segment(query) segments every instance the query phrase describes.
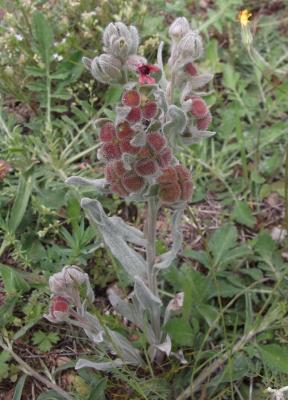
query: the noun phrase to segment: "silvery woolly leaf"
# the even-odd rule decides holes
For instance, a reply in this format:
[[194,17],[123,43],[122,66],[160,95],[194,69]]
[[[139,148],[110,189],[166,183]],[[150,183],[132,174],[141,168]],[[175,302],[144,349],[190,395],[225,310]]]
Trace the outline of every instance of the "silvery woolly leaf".
[[155,336],[149,323],[145,319],[143,315],[143,310],[134,294],[131,297],[131,302],[127,302],[122,299],[111,289],[108,294],[110,302],[113,308],[129,321],[133,323],[141,329],[147,336],[149,343],[154,344],[155,342]]
[[155,346],[156,348],[165,353],[168,358],[171,352],[172,346],[172,344],[171,339],[169,335],[167,335],[165,340],[164,342],[160,344]]
[[114,361],[104,362],[94,362],[87,360],[83,359],[79,359],[75,365],[75,369],[78,370],[82,368],[91,368],[100,371],[108,371],[117,368],[121,367],[124,363],[119,359],[115,359]]
[[181,134],[185,129],[187,124],[187,120],[186,115],[184,111],[178,107],[174,105],[170,105],[168,110],[167,113],[167,122],[164,124],[163,129],[164,134],[168,136],[169,141],[172,146],[174,147],[177,136]]
[[100,202],[86,198],[81,200],[81,205],[86,212],[89,218],[96,224],[102,235],[104,241],[114,256],[114,257],[118,259],[127,273],[133,278],[137,275],[145,276],[146,264],[142,256],[139,254],[126,243],[126,235],[123,239],[123,230],[117,228],[117,223],[113,222],[113,217],[108,217],[101,206]]
[[191,78],[185,85],[182,91],[180,96],[180,100],[181,104],[183,104],[188,96],[195,94],[195,90],[196,90],[204,86],[210,81],[213,79],[213,75],[208,73],[204,73],[206,74],[197,75],[192,77]]
[[68,178],[67,178],[65,182],[65,183],[69,185],[90,186],[94,188],[99,194],[106,194],[110,193],[109,186],[106,180],[107,179],[91,179],[85,178],[78,176],[72,176]]
[[146,247],[148,241],[144,238],[144,234],[138,229],[125,223],[120,217],[112,216],[114,217],[110,217],[111,220],[115,228],[118,232],[123,238],[125,240],[133,244],[135,244],[141,246]]
[[146,144],[146,140],[147,136],[145,132],[143,131],[139,131],[130,142],[133,145],[138,147],[143,146]]
[[161,89],[163,89],[165,91],[167,87],[167,81],[163,65],[163,60],[162,56],[164,43],[165,42],[161,41],[158,48],[157,55],[157,63],[162,72],[161,78],[159,82]]
[[108,297],[113,309],[119,313],[125,318],[136,325],[138,325],[138,322],[139,314],[136,313],[133,304],[127,302],[122,299],[117,295],[113,289],[108,290]]
[[174,297],[168,304],[166,308],[165,313],[163,324],[165,325],[169,320],[171,317],[172,316],[177,315],[181,310],[183,306],[184,300],[184,292],[178,292]]
[[183,212],[183,207],[180,208],[176,210],[175,210],[173,215],[172,222],[172,237],[173,241],[171,250],[165,253],[160,256],[160,262],[154,265],[156,269],[165,269],[169,267],[177,255],[177,254],[181,248],[183,239],[182,232],[180,226],[181,219]]
[[161,111],[162,109],[162,113],[166,113],[168,109],[168,106],[166,98],[165,93],[163,90],[158,88],[158,89],[155,90],[154,94],[156,102],[157,102],[160,109]]
[[190,130],[190,136],[186,136],[182,135],[181,138],[182,143],[186,145],[194,144],[198,143],[203,139],[209,138],[215,135],[216,133],[217,132],[209,131],[203,131],[196,129],[198,128],[194,128]]
[[179,352],[171,352],[171,356],[172,355],[178,360],[179,360],[182,365],[184,365],[188,363],[188,362],[185,358],[182,350],[177,351]]
[[117,106],[116,109],[116,115],[115,124],[117,125],[125,119],[127,119],[126,118],[130,111],[130,107],[126,106]]
[[139,353],[139,350],[134,348],[129,342],[126,338],[117,332],[107,329],[107,332],[110,338],[110,340],[112,344],[112,348],[121,359],[122,360],[126,363],[130,364],[131,365],[143,365],[143,361]]
[[136,297],[140,304],[144,311],[145,310],[146,310],[150,312],[154,309],[158,309],[161,307],[162,303],[159,297],[153,294],[152,291],[148,288],[140,277],[136,276],[135,278],[134,291]]

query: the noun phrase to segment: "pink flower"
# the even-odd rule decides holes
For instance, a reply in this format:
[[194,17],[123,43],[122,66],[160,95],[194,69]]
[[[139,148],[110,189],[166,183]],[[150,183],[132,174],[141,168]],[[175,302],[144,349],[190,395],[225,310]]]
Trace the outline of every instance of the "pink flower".
[[157,178],[157,182],[159,185],[159,196],[163,204],[172,204],[178,201],[189,201],[192,194],[193,188],[189,171],[184,167],[178,164],[177,166],[164,169],[162,175]]
[[122,105],[127,106],[131,108],[129,112],[126,117],[127,121],[133,124],[143,119],[148,120],[152,120],[156,116],[158,112],[158,108],[156,102],[152,100],[150,100],[144,96],[141,97],[140,93],[136,90],[132,89],[132,90],[125,91],[122,97]]
[[45,318],[52,322],[56,323],[64,321],[69,315],[70,311],[69,310],[69,300],[62,296],[56,295],[52,297],[50,305],[50,311],[48,315],[45,315]]
[[139,83],[141,84],[145,84],[145,83],[149,84],[153,84],[156,82],[155,78],[151,77],[150,74],[152,73],[159,72],[160,70],[160,68],[155,65],[147,64],[141,64],[137,66],[137,71],[139,74]]
[[172,158],[172,153],[171,149],[167,146],[167,142],[164,136],[157,132],[151,132],[147,134],[147,142],[145,146],[141,147],[137,156],[137,160],[135,164],[135,169],[137,174],[141,176],[149,176],[154,175],[158,172],[160,168],[165,168],[171,164]]
[[101,149],[102,155],[105,160],[109,162],[113,160],[119,160],[124,152],[132,154],[136,154],[139,148],[130,144],[131,139],[133,138],[135,133],[130,127],[129,122],[121,122],[116,128],[112,122],[106,122],[101,128],[99,137],[102,143]]
[[127,171],[124,166],[123,162],[120,160],[114,160],[114,161],[106,165],[105,170],[105,174],[107,182],[111,185],[111,190],[115,193],[122,197],[126,197],[131,193],[135,193],[140,191],[145,186],[145,182],[143,178],[132,171]]

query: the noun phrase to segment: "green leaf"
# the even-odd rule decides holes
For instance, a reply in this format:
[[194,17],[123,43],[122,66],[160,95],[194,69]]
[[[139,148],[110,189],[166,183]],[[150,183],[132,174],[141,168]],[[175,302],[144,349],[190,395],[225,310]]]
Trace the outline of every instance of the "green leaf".
[[264,259],[271,259],[271,258],[277,247],[277,245],[268,232],[262,231],[258,236],[255,245],[255,251]]
[[232,218],[237,222],[250,228],[253,228],[256,222],[256,218],[253,216],[250,208],[246,202],[237,202],[234,209],[232,214]]
[[237,90],[236,89],[236,86],[239,79],[239,73],[236,73],[231,64],[226,63],[226,64],[223,65],[223,82],[225,86],[233,91]]
[[14,234],[16,231],[22,220],[26,210],[28,204],[32,189],[32,177],[24,178],[22,175],[19,180],[16,196],[15,200],[10,213],[8,225],[10,233]]
[[173,318],[175,319],[170,319],[165,326],[165,329],[167,333],[171,336],[172,340],[172,342],[181,346],[186,346],[193,347],[194,338],[194,334],[192,328],[189,323],[189,322],[179,318]]
[[0,382],[2,378],[3,379],[6,379],[9,375],[9,367],[8,362],[11,358],[11,356],[8,352],[4,351],[1,353],[0,354]]
[[263,362],[274,372],[277,371],[277,372],[288,373],[288,345],[268,344],[266,345],[259,345],[258,347],[260,351]]
[[5,290],[8,294],[23,293],[27,292],[30,288],[28,284],[21,275],[21,274],[14,269],[8,266],[1,264],[0,265],[0,274],[1,274],[4,285]]
[[216,231],[213,234],[210,239],[208,244],[208,248],[211,252],[214,258],[213,265],[218,265],[222,260],[230,249],[232,249],[236,244],[237,235],[237,231],[234,225],[230,224],[225,224]]
[[219,311],[214,307],[210,305],[206,304],[201,304],[196,307],[196,308],[199,313],[205,320],[209,326],[209,327],[213,325],[214,321],[216,320],[219,314]]
[[55,333],[51,332],[47,334],[47,333],[42,331],[38,331],[33,334],[32,340],[33,344],[38,346],[39,350],[43,352],[48,352],[52,348],[53,344],[55,344],[59,341],[60,337]]
[[25,374],[21,376],[21,377],[18,381],[15,388],[14,393],[12,400],[21,400],[22,396],[22,394],[25,383],[27,376],[26,374]]
[[34,39],[36,43],[36,48],[38,52],[46,66],[49,64],[51,56],[51,51],[53,43],[53,33],[52,29],[45,16],[41,12],[35,11],[32,17],[32,31]]

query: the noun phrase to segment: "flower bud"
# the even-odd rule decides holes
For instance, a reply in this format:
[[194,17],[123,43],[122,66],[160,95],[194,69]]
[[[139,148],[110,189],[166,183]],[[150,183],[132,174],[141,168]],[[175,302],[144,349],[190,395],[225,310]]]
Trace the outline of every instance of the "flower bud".
[[176,41],[179,41],[185,34],[189,32],[190,28],[190,26],[188,20],[184,17],[179,17],[172,23],[169,29],[169,36]]
[[203,52],[203,49],[202,40],[200,36],[197,31],[193,31],[191,30],[181,39],[177,47],[177,51],[179,56],[183,59],[190,58],[194,59],[194,60],[202,56]]
[[116,57],[121,59],[122,61],[126,61],[129,55],[135,54],[137,51],[139,43],[139,38],[137,29],[133,26],[128,27],[120,21],[115,23],[110,23],[104,31],[103,35],[104,51]]
[[[49,278],[49,283],[50,289],[53,294],[57,296],[62,296],[68,298],[77,303],[80,295],[79,289],[84,285],[86,290],[86,297],[92,302],[94,299],[94,295],[90,284],[88,275],[76,266],[72,265],[73,266],[65,266],[61,272],[56,273]],[[79,304],[76,305],[79,306]]]
[[69,302],[67,298],[60,296],[57,295],[52,297],[50,304],[50,310],[48,315],[44,315],[44,317],[50,321],[50,322],[57,323],[65,321],[65,320],[69,315]]
[[197,120],[196,125],[199,130],[207,130],[207,129],[212,121],[212,116],[210,112],[208,112],[208,114],[204,117],[206,118],[199,119]]
[[[90,67],[91,72],[94,78],[103,83],[118,83],[122,80],[121,63],[116,57],[108,54],[102,54],[98,57],[95,57],[92,61]],[[89,68],[89,62],[85,58],[85,66]]]
[[208,115],[209,111],[209,110],[206,103],[205,102],[201,97],[196,96],[192,96],[191,98],[192,102],[191,112],[193,116],[194,116],[201,119],[206,117]]

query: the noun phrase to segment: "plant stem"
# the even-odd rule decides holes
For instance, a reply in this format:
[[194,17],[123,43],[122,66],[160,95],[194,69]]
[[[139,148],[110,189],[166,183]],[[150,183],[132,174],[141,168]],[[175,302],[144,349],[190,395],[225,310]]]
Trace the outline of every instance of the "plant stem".
[[148,200],[147,225],[147,248],[146,252],[147,268],[148,285],[149,289],[153,292],[153,294],[157,295],[157,286],[156,279],[154,271],[154,266],[156,254],[156,231],[157,205],[156,201],[153,197]]
[[[147,271],[148,287],[155,296],[158,296],[158,290],[156,276],[154,269],[155,260],[156,256],[156,224],[157,218],[158,204],[157,200],[153,196],[148,200],[147,219],[147,244],[146,253]],[[155,310],[151,316],[151,323],[155,336],[157,344],[161,342],[161,331],[160,310]],[[156,360],[160,360],[161,356],[162,356],[160,352],[156,351],[153,358]]]
[[0,342],[0,346],[11,355],[18,364],[23,372],[31,376],[36,379],[49,388],[55,391],[56,392],[65,399],[68,400],[73,400],[73,396],[72,398],[67,392],[62,389],[56,384],[50,381],[43,376],[37,372],[23,360],[15,353],[10,345],[9,346],[5,344],[1,339]]

